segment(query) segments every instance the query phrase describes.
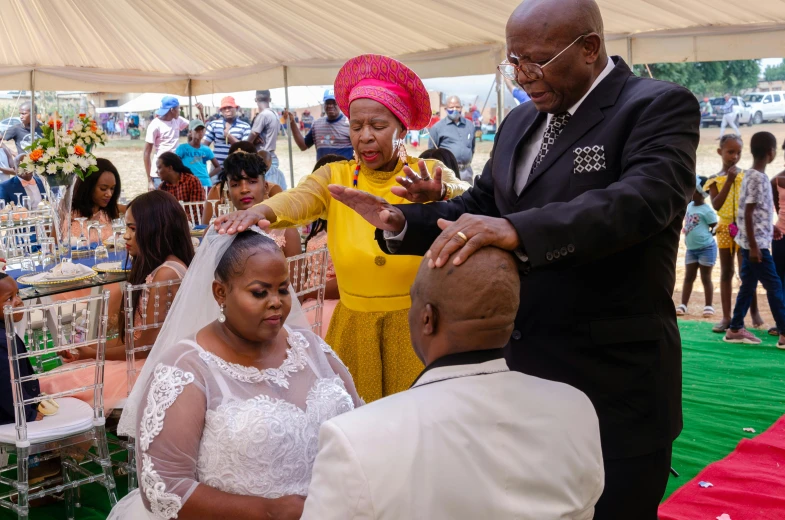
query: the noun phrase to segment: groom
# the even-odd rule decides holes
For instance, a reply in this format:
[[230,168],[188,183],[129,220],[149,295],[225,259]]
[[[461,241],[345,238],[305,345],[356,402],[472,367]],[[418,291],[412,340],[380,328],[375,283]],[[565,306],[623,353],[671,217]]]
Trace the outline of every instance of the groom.
[[[599,416],[606,479],[604,492],[596,508],[596,519],[654,520],[668,479],[672,444],[682,428],[680,338],[671,297],[675,280],[675,265],[682,219],[695,186],[695,162],[701,112],[695,98],[687,89],[668,83],[635,77],[621,57],[608,57],[604,46],[602,17],[594,0],[527,0],[516,9],[507,23],[508,68],[533,101],[516,107],[501,124],[489,162],[472,190],[448,202],[394,206],[364,192],[330,186],[333,197],[358,211],[377,228],[378,245],[387,252],[408,255],[428,254],[432,267],[446,269],[464,262],[480,248],[490,245],[511,251],[520,259],[521,303],[505,356],[511,369],[574,386],[589,396]],[[412,176],[401,181],[410,194],[428,182]]]
[[319,446],[302,520],[341,520],[356,519],[395,520],[408,519],[451,520],[504,519],[537,520],[567,518],[574,520],[590,520],[603,487],[603,467],[597,417],[587,397],[572,387],[508,370],[502,350],[512,335],[521,287],[513,255],[494,247],[485,247],[459,266],[443,269],[430,269],[424,260],[411,290],[412,305],[409,311],[410,336],[416,353],[426,367],[409,390],[373,402],[322,424]]

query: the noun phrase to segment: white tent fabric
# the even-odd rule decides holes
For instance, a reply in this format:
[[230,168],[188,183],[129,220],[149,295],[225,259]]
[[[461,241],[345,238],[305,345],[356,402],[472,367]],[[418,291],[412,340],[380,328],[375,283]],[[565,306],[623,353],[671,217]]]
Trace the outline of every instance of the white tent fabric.
[[[284,70],[290,85],[330,84],[344,60],[362,53],[378,53],[398,57],[424,78],[457,76],[492,73],[504,54],[504,27],[518,0],[313,0],[0,0],[0,24],[4,37],[0,52],[0,89],[81,90],[120,92],[169,92],[188,96],[189,80],[192,95],[284,86]],[[785,55],[785,7],[782,0],[757,0],[743,6],[732,0],[600,0],[610,52],[632,58],[635,63],[755,58]]]

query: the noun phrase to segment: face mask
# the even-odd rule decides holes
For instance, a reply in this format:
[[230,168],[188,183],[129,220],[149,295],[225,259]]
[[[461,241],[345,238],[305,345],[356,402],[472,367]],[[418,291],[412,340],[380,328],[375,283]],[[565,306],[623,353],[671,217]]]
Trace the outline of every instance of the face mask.
[[447,117],[453,120],[458,120],[460,117],[460,111],[455,109],[450,110],[449,108],[447,111]]

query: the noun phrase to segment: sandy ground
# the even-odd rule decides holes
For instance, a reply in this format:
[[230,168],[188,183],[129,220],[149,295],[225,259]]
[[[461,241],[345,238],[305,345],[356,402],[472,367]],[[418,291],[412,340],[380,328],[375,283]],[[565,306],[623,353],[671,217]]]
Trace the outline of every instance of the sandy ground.
[[[146,190],[146,183],[142,158],[144,142],[140,140],[115,139],[99,151],[98,155],[110,159],[117,167],[121,174],[124,196],[130,199]],[[698,151],[697,174],[709,176],[720,170],[721,163],[716,151],[719,132],[717,127],[703,129]],[[315,161],[315,153],[313,149],[303,152],[295,148],[293,153],[295,182],[309,173]],[[743,137],[747,142],[752,134],[759,131],[768,131],[773,133],[781,144],[785,138],[785,124],[778,123],[741,128]],[[699,312],[703,309],[704,294],[699,278],[695,284],[691,301],[689,319],[702,319]],[[476,174],[480,173],[491,152],[492,142],[478,142],[472,166]],[[682,242],[679,252],[676,287],[673,301],[680,302],[684,271],[684,246]],[[289,147],[286,138],[279,138],[277,152],[282,164],[288,166]],[[714,305],[720,315],[719,286],[719,265],[712,271],[715,287]],[[767,324],[773,323],[765,296],[760,296],[761,312]],[[782,170],[785,159],[780,154],[768,173],[772,176]],[[745,154],[739,164],[745,169],[752,162],[745,144]],[[426,148],[420,145],[419,149],[409,148],[409,154],[418,154]],[[281,167],[288,179],[288,167]],[[738,278],[734,287],[738,288]],[[764,294],[760,288],[759,293]]]

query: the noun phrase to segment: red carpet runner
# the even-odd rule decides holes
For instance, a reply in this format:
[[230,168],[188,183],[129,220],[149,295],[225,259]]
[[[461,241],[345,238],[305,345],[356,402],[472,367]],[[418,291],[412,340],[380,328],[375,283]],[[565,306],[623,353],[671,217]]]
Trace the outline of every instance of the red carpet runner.
[[[659,520],[714,520],[720,516],[724,520],[785,520],[785,415],[767,431],[752,439],[743,439],[732,453],[725,458],[708,466],[699,473],[697,477],[675,492],[659,509]],[[711,483],[712,487],[701,487],[700,482]]]

